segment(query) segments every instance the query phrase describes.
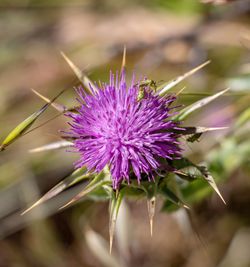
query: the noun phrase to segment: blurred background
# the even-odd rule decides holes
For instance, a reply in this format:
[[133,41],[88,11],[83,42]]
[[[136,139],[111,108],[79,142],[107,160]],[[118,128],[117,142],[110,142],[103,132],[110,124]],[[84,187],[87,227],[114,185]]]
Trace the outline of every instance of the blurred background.
[[[194,0],[118,0],[60,0],[0,0],[0,135],[1,141],[16,125],[42,106],[44,102],[32,92],[31,87],[50,99],[64,88],[72,88],[78,84],[71,69],[60,55],[61,50],[93,80],[108,80],[110,70],[120,70],[124,44],[127,48],[127,63],[128,77],[134,71],[138,77],[147,77],[160,83],[172,79],[209,59],[211,63],[196,74],[183,82],[176,90],[186,87],[179,99],[180,104],[186,105],[230,86],[229,92],[190,117],[185,125],[213,127],[228,126],[227,130],[205,134],[199,142],[186,146],[184,153],[197,163],[205,161],[209,163],[227,205],[223,204],[219,198],[207,188],[195,191],[195,183],[186,201],[192,208],[190,212],[181,209],[170,213],[158,199],[153,234],[150,238],[146,199],[128,200],[123,203],[119,217],[112,255],[108,253],[108,203],[85,199],[65,210],[58,210],[68,199],[81,190],[81,185],[72,188],[23,216],[21,212],[71,172],[77,155],[61,150],[29,154],[30,149],[59,140],[60,130],[67,129],[67,118],[60,116],[20,139],[0,154],[0,267],[39,267],[122,266],[187,267],[191,266],[250,267],[250,144],[249,140],[250,62],[250,0],[225,1],[219,0],[204,1]],[[72,106],[76,103],[74,90],[69,90],[57,101],[67,106]],[[35,125],[36,127],[59,114],[51,107]]]

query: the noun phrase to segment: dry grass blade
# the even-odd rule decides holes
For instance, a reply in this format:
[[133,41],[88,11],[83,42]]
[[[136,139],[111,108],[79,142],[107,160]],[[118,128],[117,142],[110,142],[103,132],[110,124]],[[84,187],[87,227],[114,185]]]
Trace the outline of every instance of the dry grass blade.
[[61,54],[70,67],[73,71],[77,77],[81,82],[84,86],[84,88],[88,94],[93,94],[92,90],[97,91],[96,87],[95,86],[89,78],[85,75],[83,71],[76,66],[62,51]]
[[204,67],[210,63],[210,61],[206,61],[206,62],[200,65],[186,73],[169,82],[159,91],[159,95],[162,96],[168,91],[182,81],[195,73],[199,70]]
[[64,148],[68,147],[73,146],[73,143],[65,140],[60,140],[62,141],[59,141],[47,144],[43,146],[42,146],[29,150],[30,153],[34,153],[57,149]]
[[61,116],[63,113],[60,113],[52,117],[44,122],[33,128],[23,134],[24,135],[26,135],[45,125],[50,122]]
[[27,118],[15,127],[7,136],[2,143],[0,147],[0,151],[2,151],[8,146],[24,134],[32,125],[44,111],[48,108],[49,104],[47,104],[44,106],[38,111],[34,113]]
[[[0,151],[3,151],[6,147],[12,143],[20,137],[28,133],[27,131],[40,116],[42,114],[46,111],[49,106],[53,104],[56,99],[64,93],[67,89],[67,88],[59,92],[49,103],[45,104],[42,108],[35,112],[19,124],[9,133],[0,146]],[[34,130],[29,131],[30,132]]]
[[51,106],[55,108],[57,111],[61,112],[65,112],[67,110],[66,107],[60,104],[54,102],[53,104],[50,99],[44,96],[38,92],[34,89],[31,89],[33,93],[34,93],[46,102],[49,103],[51,103]]

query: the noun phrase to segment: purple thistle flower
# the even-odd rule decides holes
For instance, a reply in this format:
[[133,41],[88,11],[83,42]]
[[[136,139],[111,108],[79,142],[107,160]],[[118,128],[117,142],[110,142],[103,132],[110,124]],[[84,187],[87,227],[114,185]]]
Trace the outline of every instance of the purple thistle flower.
[[[147,174],[150,181],[153,176],[153,172],[158,170],[160,166],[159,158],[165,158],[171,160],[180,156],[181,149],[178,140],[179,135],[173,132],[174,129],[178,129],[178,124],[168,119],[173,115],[169,112],[174,108],[170,106],[176,97],[172,95],[161,97],[155,93],[149,86],[140,87],[140,82],[135,83],[133,78],[130,86],[128,86],[125,80],[125,73],[123,71],[119,80],[117,72],[116,79],[111,72],[109,84],[103,84],[98,87],[96,91],[93,90],[93,95],[87,95],[81,88],[78,90],[80,106],[77,113],[69,113],[68,116],[72,118],[73,122],[69,123],[71,127],[70,134],[75,138],[74,145],[76,151],[80,153],[81,157],[76,164],[77,168],[85,165],[90,170],[94,170],[99,173],[107,164],[110,168],[114,190],[118,188],[122,181],[130,182],[130,172],[134,173],[139,183],[142,178],[142,173]],[[139,99],[138,96],[143,88],[143,97]]]

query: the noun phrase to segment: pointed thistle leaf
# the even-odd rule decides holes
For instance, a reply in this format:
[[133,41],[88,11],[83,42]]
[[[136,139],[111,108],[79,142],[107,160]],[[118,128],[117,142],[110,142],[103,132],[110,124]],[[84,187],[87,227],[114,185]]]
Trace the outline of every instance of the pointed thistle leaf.
[[68,202],[59,209],[63,209],[76,202],[80,199],[82,198],[96,189],[103,186],[103,185],[111,183],[110,182],[110,174],[105,172],[106,171],[102,171],[91,180],[88,185],[86,185],[84,189],[78,194],[74,197]]
[[219,92],[213,95],[202,99],[196,102],[181,110],[177,115],[172,118],[174,120],[180,121],[186,119],[187,115],[188,116],[196,110],[206,105],[214,100],[220,96],[228,91],[230,89],[226,89],[224,90]]
[[185,170],[179,171],[175,171],[175,174],[179,176],[181,179],[191,182],[201,177],[200,176],[199,174],[198,174],[194,171],[192,171],[192,168],[186,168]]
[[89,78],[85,75],[83,71],[76,66],[62,51],[61,54],[70,67],[73,71],[77,77],[84,86],[84,88],[86,91],[86,93],[91,94],[93,93],[92,90],[97,91],[96,87],[95,86]]
[[177,169],[173,172],[182,179],[189,181],[193,181],[197,179],[203,179],[203,175],[200,170],[200,168],[204,168],[202,167],[197,165],[192,162],[186,158],[180,158],[182,159],[175,160],[173,163],[174,168]]
[[56,185],[44,195],[30,207],[23,212],[22,211],[22,215],[23,215],[30,211],[39,205],[40,205],[52,198],[56,196],[63,191],[68,188],[81,181],[85,179],[91,179],[93,176],[93,174],[87,172],[87,171],[86,167],[83,167],[76,170],[70,175]]
[[159,88],[158,87],[159,93],[160,97],[161,96],[165,95],[167,91],[168,91],[185,79],[192,75],[199,70],[205,66],[210,63],[210,61],[206,61],[206,62],[200,65],[184,74],[171,81],[164,85],[160,85],[162,86]]
[[43,151],[53,150],[69,147],[73,146],[73,143],[69,141],[64,140],[60,140],[60,141],[50,143],[43,146],[42,146],[29,150],[30,153],[45,152]]
[[183,207],[187,209],[190,209],[175,193],[167,187],[167,185],[164,185],[164,186],[160,188],[159,192],[165,196],[168,200],[177,205]]
[[[173,161],[173,165],[178,171],[175,171],[175,172],[179,177],[188,179],[193,180],[193,178],[196,179],[195,177],[197,176],[197,178],[201,178],[205,179],[222,200],[225,205],[226,203],[219,190],[212,176],[205,166],[199,166],[195,164],[186,158],[180,158],[182,159],[175,160]],[[201,175],[193,173],[185,173],[185,171],[179,171],[180,170],[188,167],[193,167],[199,171]]]

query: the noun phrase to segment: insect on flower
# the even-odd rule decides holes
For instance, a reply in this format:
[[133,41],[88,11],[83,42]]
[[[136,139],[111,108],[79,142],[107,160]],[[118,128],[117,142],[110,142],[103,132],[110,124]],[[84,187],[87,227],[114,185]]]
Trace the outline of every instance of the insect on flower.
[[150,89],[151,89],[155,92],[156,92],[157,86],[155,81],[154,80],[146,79],[142,81],[141,81],[139,85],[139,90],[137,98],[137,101],[139,101],[144,98],[145,94],[145,88]]

